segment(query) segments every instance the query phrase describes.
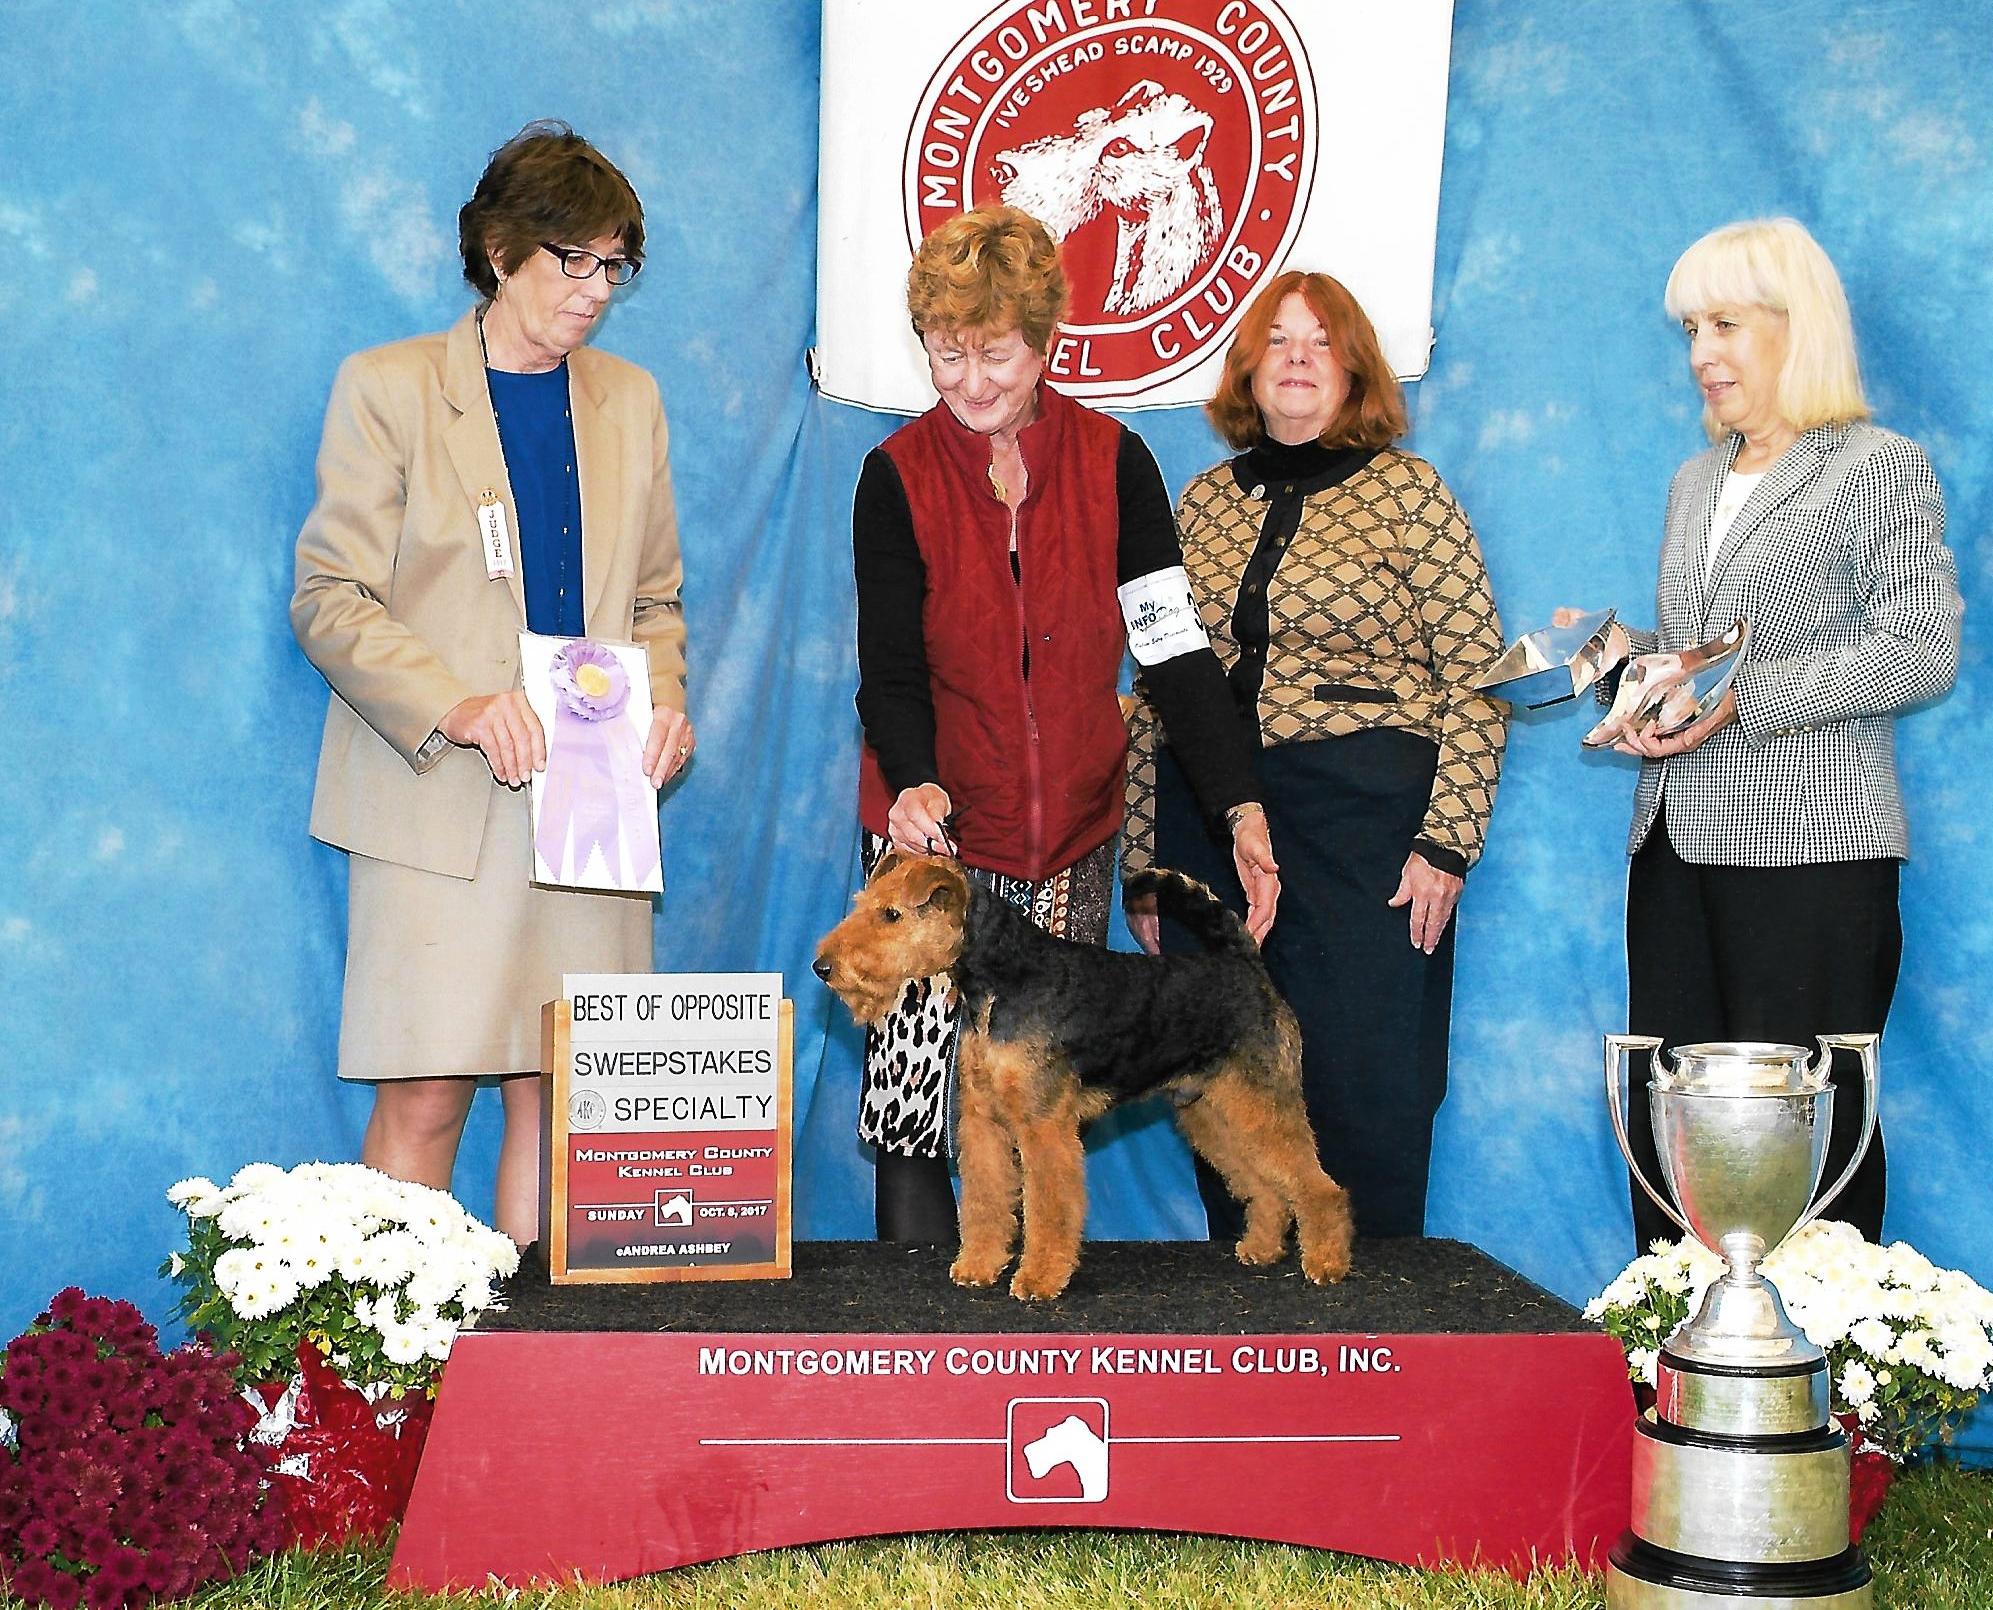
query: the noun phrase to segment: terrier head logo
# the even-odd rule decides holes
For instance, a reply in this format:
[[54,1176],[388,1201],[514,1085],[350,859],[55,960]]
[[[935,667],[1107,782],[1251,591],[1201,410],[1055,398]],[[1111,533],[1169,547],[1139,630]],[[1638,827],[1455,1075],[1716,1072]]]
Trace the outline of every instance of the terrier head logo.
[[1164,15],[1143,4],[1055,5],[1018,0],[971,29],[940,62],[909,131],[904,173],[909,245],[957,211],[999,201],[1033,214],[1060,242],[1074,302],[1047,364],[1062,389],[1082,397],[1132,397],[1221,351],[1258,284],[1281,265],[1298,229],[1313,177],[1318,129],[1313,77],[1299,37],[1277,0],[1178,0]]

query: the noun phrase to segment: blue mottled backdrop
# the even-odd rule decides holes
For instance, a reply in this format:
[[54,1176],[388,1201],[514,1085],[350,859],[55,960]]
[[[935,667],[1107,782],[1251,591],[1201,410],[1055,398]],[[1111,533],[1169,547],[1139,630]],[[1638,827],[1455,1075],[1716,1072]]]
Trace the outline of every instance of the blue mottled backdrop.
[[[333,1079],[345,867],[304,833],[324,690],[293,644],[284,613],[323,404],[338,359],[355,348],[446,325],[466,302],[454,260],[454,215],[492,147],[533,116],[566,117],[622,164],[647,202],[651,268],[597,338],[658,374],[673,421],[701,757],[665,808],[669,886],[656,930],[661,969],[781,968],[798,1005],[799,1230],[811,1238],[869,1233],[869,1169],[853,1137],[857,1046],[805,965],[855,880],[853,660],[847,510],[859,460],[892,421],[814,398],[803,365],[813,323],[818,25],[816,0],[596,0],[589,5],[173,0],[139,9],[11,0],[0,77],[0,908],[0,1337],[69,1281],[169,1308],[153,1270],[177,1236],[162,1190],[183,1175],[355,1153],[368,1096]],[[1904,882],[1907,958],[1885,1052],[1894,1234],[1993,1284],[1993,1203],[1984,1187],[1993,1070],[1983,983],[1993,962],[1987,648],[1993,323],[1993,35],[1952,0],[1767,7],[1458,0],[1429,376],[1414,390],[1415,446],[1446,474],[1477,523],[1507,620],[1534,625],[1563,601],[1648,608],[1668,474],[1702,443],[1681,344],[1658,307],[1668,265],[1696,234],[1736,216],[1790,211],[1810,223],[1847,277],[1877,416],[1926,444],[1946,486],[1969,611],[1958,688],[1900,728],[1917,847]],[[1623,1022],[1622,896],[1630,763],[1580,753],[1570,711],[1519,720],[1485,861],[1463,903],[1451,1096],[1442,1116],[1429,1228],[1473,1241],[1574,1301],[1615,1272],[1629,1242],[1623,1180],[1599,1098],[1598,1036]],[[1185,1157],[1153,1116],[1094,1144],[1095,1235],[1200,1235]],[[1221,454],[1198,414],[1140,417],[1173,486]],[[488,1212],[496,1098],[476,1112],[458,1187]],[[1339,160],[1388,162],[1389,130]]]

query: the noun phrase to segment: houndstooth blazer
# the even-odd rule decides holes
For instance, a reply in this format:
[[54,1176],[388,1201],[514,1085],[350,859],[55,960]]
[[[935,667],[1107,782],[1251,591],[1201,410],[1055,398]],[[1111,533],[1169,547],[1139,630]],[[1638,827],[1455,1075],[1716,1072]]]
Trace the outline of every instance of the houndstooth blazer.
[[1677,852],[1690,863],[1766,867],[1908,855],[1908,834],[1894,760],[1894,714],[1948,689],[1957,669],[1961,607],[1954,556],[1944,543],[1943,492],[1922,449],[1899,434],[1859,423],[1806,430],[1753,489],[1709,568],[1706,548],[1719,493],[1741,443],[1734,434],[1681,466],[1670,488],[1658,588],[1658,647],[1674,651],[1712,638],[1741,616],[1753,633],[1733,684],[1738,720],[1686,755],[1641,764],[1628,853],[1644,843],[1665,798],[1667,831]]

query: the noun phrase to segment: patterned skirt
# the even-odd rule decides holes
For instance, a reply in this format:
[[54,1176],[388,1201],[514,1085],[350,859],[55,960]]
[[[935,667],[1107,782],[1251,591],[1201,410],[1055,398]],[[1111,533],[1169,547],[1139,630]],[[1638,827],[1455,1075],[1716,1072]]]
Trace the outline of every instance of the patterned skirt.
[[[955,1114],[953,1073],[959,1020],[944,977],[912,981],[893,1013],[866,1033],[858,1128],[859,1138],[889,1152],[932,1158],[952,1153]],[[1113,879],[1115,842],[1113,838],[1075,863],[1037,883],[969,866],[969,878],[1029,915],[1036,926],[1055,936],[1095,945],[1106,944]],[[867,877],[889,847],[888,842],[867,832],[862,854]]]

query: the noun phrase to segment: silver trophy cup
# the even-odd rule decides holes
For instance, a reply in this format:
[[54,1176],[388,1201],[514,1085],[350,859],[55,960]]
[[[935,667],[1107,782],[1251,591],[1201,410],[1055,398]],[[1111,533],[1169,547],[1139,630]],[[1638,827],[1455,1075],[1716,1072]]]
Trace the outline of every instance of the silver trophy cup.
[[[1653,1036],[1608,1035],[1604,1075],[1615,1134],[1633,1177],[1669,1218],[1725,1260],[1726,1271],[1709,1289],[1700,1309],[1664,1342],[1657,1366],[1657,1402],[1635,1429],[1632,1529],[1611,1554],[1607,1603],[1616,1610],[1751,1604],[1849,1610],[1871,1604],[1869,1567],[1848,1539],[1848,1443],[1829,1418],[1830,1386],[1824,1354],[1790,1319],[1760,1264],[1792,1232],[1818,1217],[1848,1184],[1872,1140],[1878,1107],[1877,1035],[1822,1035],[1816,1061],[1797,1046],[1750,1042],[1705,1043],[1678,1048],[1670,1067]],[[1859,1053],[1866,1105],[1859,1144],[1841,1175],[1821,1191],[1834,1094],[1828,1075],[1835,1048]],[[1634,1159],[1625,1119],[1626,1052],[1651,1052],[1650,1112],[1665,1194]]]

